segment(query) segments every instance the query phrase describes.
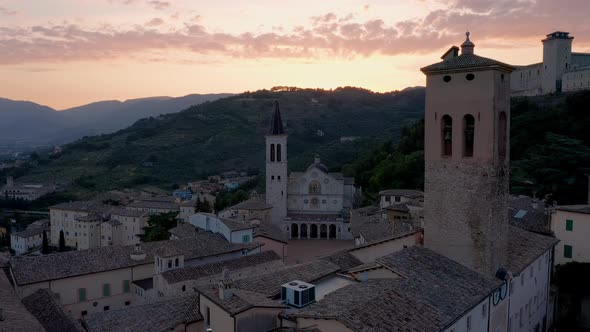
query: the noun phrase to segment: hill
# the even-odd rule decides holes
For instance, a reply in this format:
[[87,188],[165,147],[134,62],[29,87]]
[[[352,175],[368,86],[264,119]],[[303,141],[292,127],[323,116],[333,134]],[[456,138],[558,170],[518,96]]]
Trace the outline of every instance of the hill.
[[176,112],[206,101],[210,101],[229,96],[231,94],[208,94],[202,95],[195,94],[177,98],[165,97],[156,97],[136,99],[124,101],[102,101],[61,111],[27,101],[17,101],[0,98],[0,152],[7,152],[30,149],[43,146],[51,146],[66,143],[87,135],[93,135],[112,132],[126,127],[143,118]]
[[279,99],[283,116],[289,135],[289,165],[291,169],[302,169],[310,163],[314,153],[319,153],[326,164],[337,168],[354,160],[360,152],[368,150],[375,140],[382,137],[399,138],[401,126],[422,118],[424,106],[424,88],[408,89],[400,92],[378,93],[356,88],[340,88],[333,91],[290,88],[276,88],[271,91],[266,90],[245,93],[190,107],[182,112],[143,119],[127,128],[111,134],[84,138],[64,146],[64,153],[57,158],[45,161],[31,171],[25,178],[38,181],[55,180],[74,183],[80,188],[88,190],[103,190],[120,187],[132,187],[147,184],[181,183],[208,174],[234,169],[262,168],[264,164],[264,137],[270,121],[273,99]]

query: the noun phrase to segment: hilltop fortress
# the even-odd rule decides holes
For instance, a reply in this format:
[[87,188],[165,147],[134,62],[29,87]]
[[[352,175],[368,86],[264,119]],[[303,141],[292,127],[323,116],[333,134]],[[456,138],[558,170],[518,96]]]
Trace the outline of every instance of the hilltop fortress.
[[516,70],[511,74],[511,90],[512,96],[534,96],[557,92],[562,92],[586,89],[590,89],[590,53],[577,53],[572,51],[572,44],[573,36],[569,36],[569,32],[556,31],[547,35],[542,41],[543,45],[543,57],[542,62],[523,66],[516,66]]

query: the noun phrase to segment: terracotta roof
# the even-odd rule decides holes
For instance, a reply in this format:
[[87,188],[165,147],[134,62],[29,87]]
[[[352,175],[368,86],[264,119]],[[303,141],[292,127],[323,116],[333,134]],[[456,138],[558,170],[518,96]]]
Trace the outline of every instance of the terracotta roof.
[[72,318],[58,302],[55,295],[47,289],[39,289],[34,293],[24,298],[22,301],[25,306],[30,313],[35,316],[47,331],[74,332],[80,332],[84,330],[80,324]]
[[545,210],[546,207],[544,202],[538,200],[534,201],[531,197],[525,196],[511,196],[509,200],[509,220],[511,225],[533,232],[542,234],[551,235],[553,234],[550,228],[549,218]]
[[22,231],[15,233],[11,234],[18,237],[26,238],[38,235],[40,235],[45,231],[49,231],[49,227],[28,227],[28,228]]
[[233,206],[229,209],[236,209],[255,210],[265,210],[272,209],[272,205],[268,204],[262,199],[256,198],[252,198],[254,199],[249,199]]
[[254,229],[253,237],[264,237],[281,242],[287,244],[288,242],[288,238],[287,234],[283,233],[278,226],[274,225],[270,223],[262,222],[258,227]]
[[121,309],[92,314],[84,318],[83,323],[86,329],[90,332],[98,331],[103,332],[135,331],[150,332],[155,332],[168,331],[179,325],[194,323],[204,319],[199,310],[199,299],[197,295],[188,296],[131,306]]
[[185,261],[198,258],[245,250],[251,250],[261,246],[257,243],[241,244],[229,244],[222,235],[203,232],[192,238],[143,243],[141,248],[146,254],[146,259],[138,261],[132,260],[130,256],[135,250],[135,246],[110,246],[85,250],[26,257],[20,256],[13,257],[11,261],[11,268],[16,280],[17,284],[21,285],[93,273],[118,269],[127,267],[154,263],[154,253],[159,249],[167,245],[172,246],[185,255]]
[[329,294],[322,300],[295,313],[291,316],[322,319],[335,319],[354,331],[413,331],[422,332],[443,330],[494,291],[502,283],[494,278],[481,275],[445,257],[425,248],[414,246],[380,258],[376,261],[397,273],[401,277],[393,279],[372,280],[347,286]]
[[146,216],[148,212],[139,210],[134,210],[118,207],[111,212],[111,215],[123,216],[124,217],[139,217]]
[[363,264],[364,263],[350,253],[350,250],[344,250],[333,253],[324,256],[318,257],[318,259],[326,261],[336,265],[343,271],[347,271],[352,268]]
[[280,257],[273,251],[265,251],[260,253],[245,256],[235,259],[212,263],[196,266],[192,266],[173,270],[162,273],[162,277],[169,283],[172,284],[189,280],[195,280],[215,275],[220,274],[225,267],[231,271],[244,268],[265,264],[271,262],[280,262]]
[[181,223],[180,225],[172,228],[173,229],[168,230],[169,233],[178,237],[179,238],[189,238],[194,237],[197,235],[198,231],[196,227],[189,223]]
[[264,294],[268,296],[275,296],[279,294],[281,285],[294,280],[300,280],[305,282],[312,283],[323,278],[334,274],[340,271],[340,267],[333,263],[322,260],[315,260],[304,263],[291,265],[281,268],[276,269],[268,273],[261,274],[248,278],[236,280],[234,282],[235,287],[241,289]]
[[21,302],[19,297],[13,288],[7,276],[1,268],[0,270],[0,309],[2,309],[4,313],[4,320],[0,320],[0,331],[45,331],[44,327],[41,324],[25,307]]
[[283,135],[287,132],[285,132],[280,112],[278,100],[275,100],[274,103],[273,113],[270,126],[269,134],[272,135]]
[[233,295],[229,299],[223,300],[219,298],[218,287],[215,283],[207,285],[197,286],[198,292],[221,307],[231,315],[235,315],[239,313],[255,307],[276,308],[278,309],[289,308],[278,300],[273,300],[269,298],[264,294],[241,289],[233,289]]
[[140,200],[129,203],[126,207],[129,208],[148,209],[167,210],[174,211],[178,211],[180,208],[179,204],[173,202],[161,201],[153,201]]
[[395,204],[387,206],[384,209],[392,211],[407,212],[409,212],[410,211],[407,205],[408,204],[402,203],[397,203],[399,204]]
[[421,68],[421,71],[427,74],[444,73],[467,69],[472,70],[499,69],[503,71],[510,72],[516,69],[512,66],[493,59],[483,57],[473,54],[463,54],[456,57],[450,58],[434,64]]
[[242,222],[238,221],[235,219],[218,217],[220,221],[224,224],[232,231],[236,231],[248,229],[252,229],[257,227],[258,226],[250,224],[247,222]]
[[515,274],[519,274],[537,258],[544,254],[560,241],[557,238],[527,231],[515,226],[509,226],[508,239],[509,241],[508,260],[503,267]]
[[101,202],[93,201],[74,201],[72,202],[62,203],[49,207],[50,211],[52,209],[67,210],[92,213],[97,213],[101,214],[110,212],[114,208]]

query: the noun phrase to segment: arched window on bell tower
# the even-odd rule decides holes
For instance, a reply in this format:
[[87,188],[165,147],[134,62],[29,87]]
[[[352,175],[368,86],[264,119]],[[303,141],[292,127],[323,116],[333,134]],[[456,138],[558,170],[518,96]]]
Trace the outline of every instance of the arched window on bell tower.
[[443,156],[452,156],[452,118],[448,115],[444,115],[441,119],[442,135],[441,133],[442,153]]
[[275,161],[275,146],[276,145],[272,144],[270,146],[270,161],[273,162]]
[[277,162],[281,162],[282,156],[281,148],[281,144],[277,144],[276,149],[276,156]]
[[463,157],[472,157],[474,152],[475,127],[475,120],[473,116],[468,114],[464,116],[463,123],[464,128],[463,147]]
[[498,151],[499,157],[502,159],[506,158],[507,152],[507,122],[506,113],[504,112],[500,112],[499,119],[499,120]]

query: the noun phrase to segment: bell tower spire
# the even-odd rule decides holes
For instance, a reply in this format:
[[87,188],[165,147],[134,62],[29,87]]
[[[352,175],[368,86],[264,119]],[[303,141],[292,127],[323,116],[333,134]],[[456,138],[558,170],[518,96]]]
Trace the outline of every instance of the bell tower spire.
[[278,99],[273,102],[273,111],[268,133],[265,137],[266,141],[266,202],[273,206],[271,213],[271,219],[273,223],[282,226],[284,218],[287,216],[287,186],[288,180],[287,157],[287,134],[283,124]]

